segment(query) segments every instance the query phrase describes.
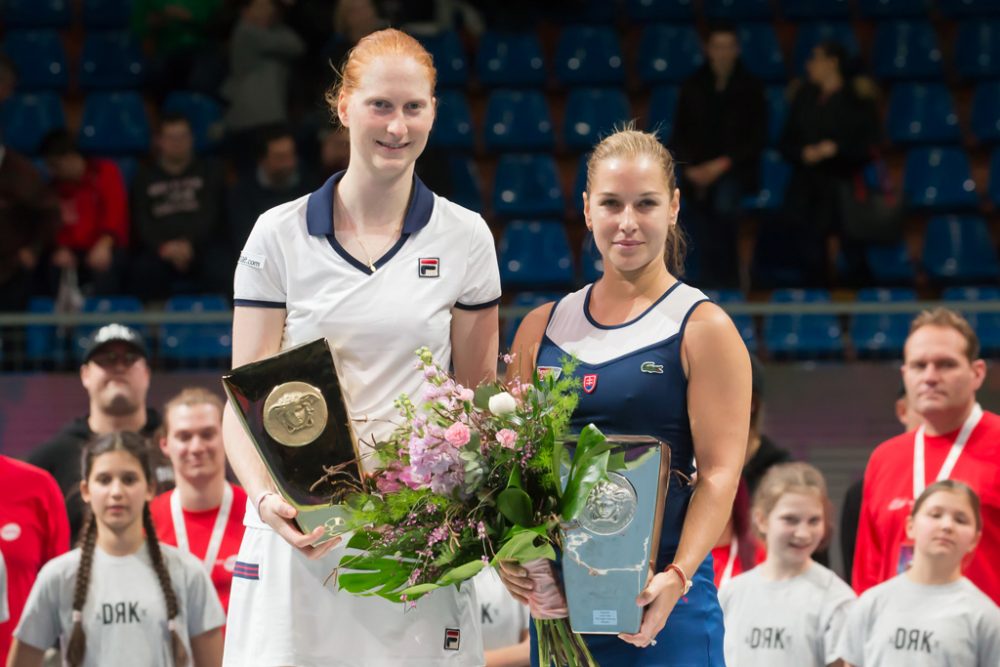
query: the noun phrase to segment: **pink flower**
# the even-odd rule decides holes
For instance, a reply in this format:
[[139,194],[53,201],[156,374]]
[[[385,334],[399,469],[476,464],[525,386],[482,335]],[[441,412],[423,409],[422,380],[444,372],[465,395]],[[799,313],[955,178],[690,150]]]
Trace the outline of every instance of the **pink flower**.
[[457,396],[459,400],[463,401],[470,402],[474,400],[474,392],[470,389],[463,387],[459,386],[457,389]]
[[517,438],[517,433],[510,429],[505,428],[497,432],[496,437],[497,441],[504,447],[512,450],[515,446]]
[[502,359],[505,364],[509,364],[513,362],[515,355],[507,353],[506,353],[502,355]]
[[460,422],[455,422],[445,432],[445,440],[454,447],[462,447],[470,441],[470,431],[467,425]]
[[394,471],[386,471],[384,474],[380,475],[376,478],[376,484],[379,491],[383,493],[388,493],[395,492],[402,488],[402,486],[399,481],[398,474]]

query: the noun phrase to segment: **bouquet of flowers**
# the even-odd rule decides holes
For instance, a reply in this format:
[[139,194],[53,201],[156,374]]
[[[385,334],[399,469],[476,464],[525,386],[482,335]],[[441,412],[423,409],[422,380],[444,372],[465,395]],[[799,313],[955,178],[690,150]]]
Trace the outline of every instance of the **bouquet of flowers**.
[[[510,390],[498,381],[474,389],[460,386],[434,362],[428,348],[418,350],[417,372],[423,372],[428,388],[419,407],[406,395],[395,401],[402,420],[387,441],[376,444],[374,452],[379,469],[364,481],[365,488],[346,497],[356,529],[347,546],[356,550],[343,558],[337,573],[338,587],[355,595],[375,595],[408,605],[437,588],[459,584],[504,559],[532,564],[555,558],[562,523],[574,521],[596,483],[607,480],[607,470],[625,466],[593,424],[580,432],[571,456],[563,444],[577,399],[578,380],[572,379],[573,361],[567,361],[561,371],[534,376],[529,383],[515,382]],[[544,665],[595,665],[582,639],[571,632],[567,618],[536,620],[540,659]]]

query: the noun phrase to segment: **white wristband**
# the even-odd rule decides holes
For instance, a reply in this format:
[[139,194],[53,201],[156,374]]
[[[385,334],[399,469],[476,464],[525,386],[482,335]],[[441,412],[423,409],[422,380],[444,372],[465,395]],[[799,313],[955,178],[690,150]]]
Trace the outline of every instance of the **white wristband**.
[[263,501],[267,496],[272,495],[276,495],[274,491],[267,490],[260,492],[257,497],[255,502],[255,506],[259,517],[261,513],[261,505]]

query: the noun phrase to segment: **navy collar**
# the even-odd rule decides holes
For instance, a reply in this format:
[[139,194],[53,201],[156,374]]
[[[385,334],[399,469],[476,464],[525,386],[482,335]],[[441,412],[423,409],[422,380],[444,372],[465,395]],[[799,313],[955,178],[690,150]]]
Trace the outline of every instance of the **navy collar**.
[[[306,223],[309,234],[315,236],[330,236],[334,235],[333,220],[333,200],[334,188],[347,171],[343,170],[333,175],[317,190],[309,195],[306,212]],[[434,195],[414,173],[412,195],[405,215],[401,232],[403,236],[419,231],[428,224],[434,207]]]

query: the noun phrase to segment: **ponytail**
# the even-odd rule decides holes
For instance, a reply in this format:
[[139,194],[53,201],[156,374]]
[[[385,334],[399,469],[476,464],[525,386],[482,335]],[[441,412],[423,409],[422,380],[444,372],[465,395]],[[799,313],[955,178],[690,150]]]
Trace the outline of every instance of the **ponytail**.
[[86,514],[84,526],[81,532],[80,545],[81,552],[79,565],[76,576],[72,609],[72,628],[66,651],[66,660],[70,667],[80,667],[83,663],[84,656],[86,651],[86,639],[82,623],[82,611],[85,604],[89,586],[97,535],[97,523],[88,507]]
[[179,616],[179,604],[165,563],[147,502],[143,508],[143,524],[146,534],[146,540],[154,569],[166,602],[168,622],[172,656],[176,667],[186,667],[188,663],[188,655],[185,647],[176,628],[177,617]]

